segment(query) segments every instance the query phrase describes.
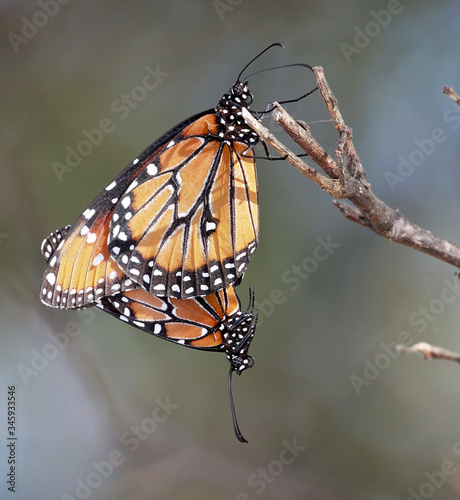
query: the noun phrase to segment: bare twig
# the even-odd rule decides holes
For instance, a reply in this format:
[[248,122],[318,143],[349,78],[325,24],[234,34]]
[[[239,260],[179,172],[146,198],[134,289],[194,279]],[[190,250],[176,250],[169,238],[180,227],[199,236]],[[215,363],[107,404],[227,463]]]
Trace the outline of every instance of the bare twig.
[[[337,101],[328,85],[321,67],[313,68],[317,79],[319,91],[328,110],[339,136],[339,145],[336,151],[336,159],[332,158],[313,137],[308,126],[293,119],[278,103],[274,103],[273,117],[283,129],[310,157],[325,175],[303,161],[280,142],[247,111],[243,108],[243,116],[246,122],[262,139],[290,162],[301,172],[336,199],[334,203],[348,219],[364,226],[390,241],[399,243],[427,254],[460,268],[460,247],[438,237],[408,220],[399,210],[389,207],[373,193],[369,184],[352,140],[352,131],[345,123],[338,107]],[[354,206],[344,202],[339,199],[348,199]]]
[[420,342],[410,347],[403,345],[396,345],[396,350],[405,353],[419,353],[423,354],[425,360],[430,359],[442,359],[450,361],[454,361],[460,363],[460,354],[435,346],[429,344],[424,342]]
[[329,179],[304,162],[279,141],[264,127],[256,120],[246,108],[242,109],[244,119],[248,125],[256,131],[263,141],[271,145],[277,152],[283,156],[296,168],[307,177],[315,182],[319,187],[335,197],[341,197],[342,191],[339,182]]
[[447,86],[445,86],[443,90],[443,93],[450,97],[456,104],[460,106],[460,97],[456,92],[453,87]]

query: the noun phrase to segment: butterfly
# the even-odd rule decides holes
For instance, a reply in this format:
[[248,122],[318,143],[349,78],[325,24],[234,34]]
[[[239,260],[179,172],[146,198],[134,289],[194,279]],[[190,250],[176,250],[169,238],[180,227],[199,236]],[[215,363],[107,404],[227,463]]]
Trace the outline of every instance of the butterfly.
[[[145,332],[186,347],[225,353],[230,364],[228,387],[229,391],[233,423],[235,434],[241,442],[247,442],[239,428],[234,407],[232,391],[232,373],[240,374],[254,365],[254,359],[248,355],[248,350],[253,339],[257,322],[257,314],[254,310],[254,292],[250,288],[250,299],[248,307],[245,311],[241,311],[241,305],[235,286],[232,285],[203,297],[181,299],[155,296],[140,287],[108,296],[95,298],[92,304],[118,319]],[[55,258],[55,253],[61,242],[65,241],[70,225],[54,232],[44,241],[41,250],[43,256],[48,263]],[[79,307],[78,295],[74,293],[70,297],[74,308]],[[117,274],[121,281],[125,279],[122,270],[118,270]],[[116,269],[116,264],[112,262],[113,269]]]
[[257,322],[257,315],[254,311],[254,292],[250,291],[250,301],[246,311],[241,311],[241,305],[234,286],[230,286],[204,297],[181,299],[154,296],[140,288],[102,298],[96,305],[109,314],[143,331],[180,345],[203,350],[226,353],[230,364],[228,386],[234,430],[237,438],[240,442],[247,442],[239,428],[234,407],[232,392],[232,373],[240,374],[254,365],[254,359],[248,355],[248,350],[253,339]]
[[[246,125],[242,117],[242,108],[248,108],[254,99],[245,82],[241,81],[241,75],[249,65],[271,47],[279,44],[272,44],[246,65],[229,91],[225,93],[215,108],[197,114],[176,125],[148,147],[121,171],[90,204],[60,239],[46,267],[40,289],[40,300],[50,307],[71,308],[91,305],[96,299],[140,287],[155,296],[181,298],[205,296],[234,284],[242,278],[257,247],[259,236],[259,212],[254,147],[260,140],[257,134]],[[57,236],[55,232],[45,241],[47,245]]]

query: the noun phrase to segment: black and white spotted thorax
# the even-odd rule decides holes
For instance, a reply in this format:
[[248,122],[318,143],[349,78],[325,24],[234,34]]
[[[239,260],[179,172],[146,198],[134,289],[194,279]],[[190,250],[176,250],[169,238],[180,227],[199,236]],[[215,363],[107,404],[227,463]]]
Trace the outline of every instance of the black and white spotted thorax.
[[224,344],[224,349],[233,371],[240,375],[246,369],[251,368],[254,364],[254,359],[247,354],[252,340],[254,336],[257,319],[257,315],[252,312],[241,312],[236,314],[227,320],[225,331],[223,332]]
[[259,141],[259,137],[253,130],[248,127],[243,118],[241,110],[246,107],[248,110],[250,105],[253,101],[253,97],[247,86],[247,82],[236,82],[227,93],[223,95],[216,108],[216,113],[219,120],[220,129],[219,134],[223,141],[229,143],[236,141],[244,143],[252,147]]

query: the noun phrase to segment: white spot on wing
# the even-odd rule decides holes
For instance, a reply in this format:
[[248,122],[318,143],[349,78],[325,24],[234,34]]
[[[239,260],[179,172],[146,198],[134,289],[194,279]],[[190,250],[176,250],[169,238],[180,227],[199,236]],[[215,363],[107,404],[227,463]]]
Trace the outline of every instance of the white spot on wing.
[[94,215],[95,211],[95,209],[88,209],[83,212],[83,217],[84,215],[85,219],[89,219]]
[[101,253],[99,253],[93,260],[93,266],[97,266],[99,264],[103,261],[104,261],[104,255]]
[[152,163],[148,165],[146,169],[148,175],[153,176],[157,174],[158,172],[158,167],[154,164]]
[[87,243],[90,244],[95,242],[97,238],[97,237],[96,233],[89,233],[87,237]]
[[46,277],[46,280],[52,285],[54,285],[56,281],[56,277],[54,273],[48,273]]
[[138,183],[137,179],[136,181],[135,179],[128,188],[127,191],[128,192],[132,191],[136,186],[137,188]]

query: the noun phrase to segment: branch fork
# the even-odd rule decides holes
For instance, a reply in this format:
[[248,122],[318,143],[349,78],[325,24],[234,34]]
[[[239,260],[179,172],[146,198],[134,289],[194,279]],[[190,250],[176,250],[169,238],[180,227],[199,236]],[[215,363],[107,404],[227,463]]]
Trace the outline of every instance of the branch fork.
[[[389,207],[373,193],[354,145],[351,128],[346,125],[340,112],[337,101],[326,81],[322,67],[313,67],[319,91],[339,135],[339,144],[335,152],[336,159],[332,158],[316,140],[305,123],[294,119],[277,103],[273,103],[272,117],[280,126],[316,164],[317,169],[305,162],[284,145],[247,110],[243,108],[243,117],[247,124],[268,144],[294,166],[298,170],[334,198],[333,202],[347,219],[366,227],[389,241],[402,244],[448,263],[460,269],[460,247],[448,241],[436,236],[407,219],[399,210]],[[448,95],[455,100],[456,93],[452,90]]]
[[[353,143],[352,130],[345,123],[339,109],[337,100],[330,89],[321,67],[314,67],[313,71],[316,77],[319,91],[339,136],[339,143],[335,153],[335,159],[331,157],[313,136],[308,125],[291,117],[277,102],[273,103],[272,117],[280,126],[313,161],[317,168],[310,166],[284,145],[244,108],[242,110],[244,120],[262,139],[294,166],[298,170],[334,198],[333,202],[346,218],[367,228],[391,242],[399,243],[434,257],[460,269],[460,247],[436,236],[407,219],[399,210],[389,207],[373,193]],[[422,342],[410,347],[399,345],[397,349],[404,353],[421,352],[426,359],[443,359],[460,362],[459,354]],[[460,97],[453,88],[445,86],[444,93],[460,106]]]

